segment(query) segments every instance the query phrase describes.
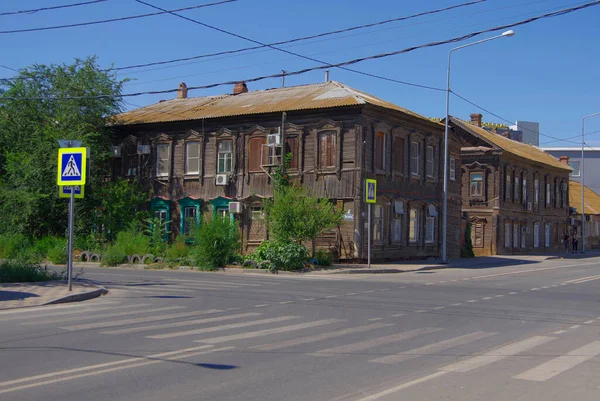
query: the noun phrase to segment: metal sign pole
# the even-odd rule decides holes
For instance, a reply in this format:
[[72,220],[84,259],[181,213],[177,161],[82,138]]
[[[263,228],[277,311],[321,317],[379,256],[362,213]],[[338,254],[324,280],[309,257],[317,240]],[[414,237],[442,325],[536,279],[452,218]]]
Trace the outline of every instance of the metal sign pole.
[[368,268],[371,268],[371,203],[368,203]]
[[68,229],[68,264],[67,268],[68,280],[68,290],[72,292],[72,273],[73,269],[72,266],[73,262],[72,257],[73,233],[74,217],[74,192],[75,192],[73,187],[71,187],[71,194],[69,206]]

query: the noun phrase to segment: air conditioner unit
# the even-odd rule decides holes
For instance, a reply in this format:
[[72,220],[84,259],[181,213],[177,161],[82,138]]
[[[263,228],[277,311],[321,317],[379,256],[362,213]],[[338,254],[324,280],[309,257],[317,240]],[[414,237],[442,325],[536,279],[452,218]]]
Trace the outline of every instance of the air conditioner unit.
[[140,155],[147,155],[151,153],[151,149],[150,145],[138,145],[137,148],[137,154]]
[[532,202],[527,202],[527,209],[528,211],[532,211],[533,209],[533,207]]
[[563,191],[566,191],[567,189],[567,183],[562,183],[561,187]]
[[229,205],[229,213],[232,214],[238,214],[242,213],[242,203],[240,202],[230,202]]
[[228,185],[228,180],[229,182],[228,175],[226,174],[216,174],[216,176],[215,185],[219,186],[223,186]]
[[280,145],[281,139],[281,137],[279,133],[275,134],[268,134],[267,137],[267,145],[273,146]]
[[119,158],[123,157],[122,156],[122,147],[120,146],[111,146],[111,153],[112,153],[114,157]]

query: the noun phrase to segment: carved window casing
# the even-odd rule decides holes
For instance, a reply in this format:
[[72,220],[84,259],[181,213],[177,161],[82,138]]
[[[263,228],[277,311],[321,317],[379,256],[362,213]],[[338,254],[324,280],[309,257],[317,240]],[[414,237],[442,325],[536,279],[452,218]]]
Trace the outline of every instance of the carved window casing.
[[315,177],[316,179],[319,173],[324,173],[335,172],[341,180],[342,150],[342,128],[343,124],[340,122],[335,122],[331,120],[324,120],[315,125],[311,131],[314,136],[314,147],[315,151],[314,166],[316,172]]
[[195,131],[190,130],[184,138],[184,149],[185,155],[184,172],[186,176],[203,176],[204,144],[204,136]]
[[168,179],[171,174],[171,168],[173,141],[170,137],[165,134],[160,134],[153,140],[154,144],[154,163],[155,167],[154,172],[155,177],[162,179]]
[[[484,240],[486,219],[478,218],[474,218],[470,220],[472,225],[471,228],[471,240],[473,248],[480,248],[484,247]],[[505,248],[510,246],[510,224],[508,228],[509,232],[509,244],[506,246],[506,232],[505,235]],[[505,224],[505,231],[506,229],[506,222]]]
[[233,132],[225,128],[223,128],[216,132],[215,131],[216,141],[216,172],[219,174],[232,174],[236,167],[236,154],[237,150],[236,143],[236,138]]

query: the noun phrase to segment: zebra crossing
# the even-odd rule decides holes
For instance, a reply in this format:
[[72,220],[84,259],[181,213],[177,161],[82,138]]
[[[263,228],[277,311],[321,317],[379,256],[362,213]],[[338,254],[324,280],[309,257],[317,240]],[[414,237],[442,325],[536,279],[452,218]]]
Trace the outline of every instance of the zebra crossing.
[[[300,313],[275,315],[251,308],[191,310],[189,306],[156,306],[146,303],[121,304],[113,301],[100,301],[87,304],[43,307],[16,313],[0,314],[0,321],[9,321],[13,324],[38,327],[52,325],[65,332],[75,332],[81,330],[96,330],[100,336],[136,336],[145,341],[167,342],[182,337],[190,343],[192,354],[217,350],[244,350],[256,352],[291,350],[311,358],[342,358],[348,356],[364,359],[364,362],[383,369],[387,366],[399,366],[408,361],[425,357],[440,357],[440,366],[436,368],[436,373],[451,374],[469,374],[492,364],[500,364],[516,356],[526,354],[531,357],[539,347],[560,342],[557,334],[538,334],[508,342],[499,340],[499,332],[486,331],[460,332],[460,329],[432,326],[408,328],[403,324],[406,314],[390,314],[373,321],[365,318],[363,322],[320,315],[318,319],[308,319]],[[562,344],[560,352],[551,359],[542,354],[523,370],[512,372],[507,379],[529,382],[544,382],[590,363],[600,355],[600,341]],[[478,351],[467,354],[456,353],[456,361],[445,365],[443,356],[452,355],[452,349],[473,345]],[[402,346],[415,338],[427,343],[413,348]],[[1,394],[11,383],[0,383]],[[108,372],[127,367],[99,369]],[[139,364],[135,361],[127,366],[134,367]],[[583,322],[579,327],[591,327]],[[435,378],[442,376],[435,373],[430,377]],[[337,341],[332,348],[330,339]],[[600,317],[593,321],[600,323]],[[28,388],[20,385],[14,388]]]

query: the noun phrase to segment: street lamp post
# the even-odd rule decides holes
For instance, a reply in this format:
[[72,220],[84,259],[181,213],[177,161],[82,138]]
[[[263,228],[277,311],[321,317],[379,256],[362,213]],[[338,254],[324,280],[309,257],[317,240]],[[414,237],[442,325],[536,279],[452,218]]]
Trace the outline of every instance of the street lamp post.
[[585,251],[585,220],[584,185],[584,148],[585,144],[584,137],[584,127],[586,119],[595,116],[600,115],[600,112],[587,115],[582,118],[581,146],[581,161],[580,166],[581,188],[581,212],[582,216],[581,241],[582,244],[581,251],[583,254]]
[[451,53],[457,50],[504,37],[510,37],[514,35],[514,30],[508,30],[499,35],[481,40],[471,43],[456,47],[450,50],[448,54],[447,76],[446,99],[445,128],[444,141],[444,170],[443,191],[442,242],[442,263],[447,263],[447,209],[448,187],[448,176],[449,150],[448,146],[449,116],[450,79]]

